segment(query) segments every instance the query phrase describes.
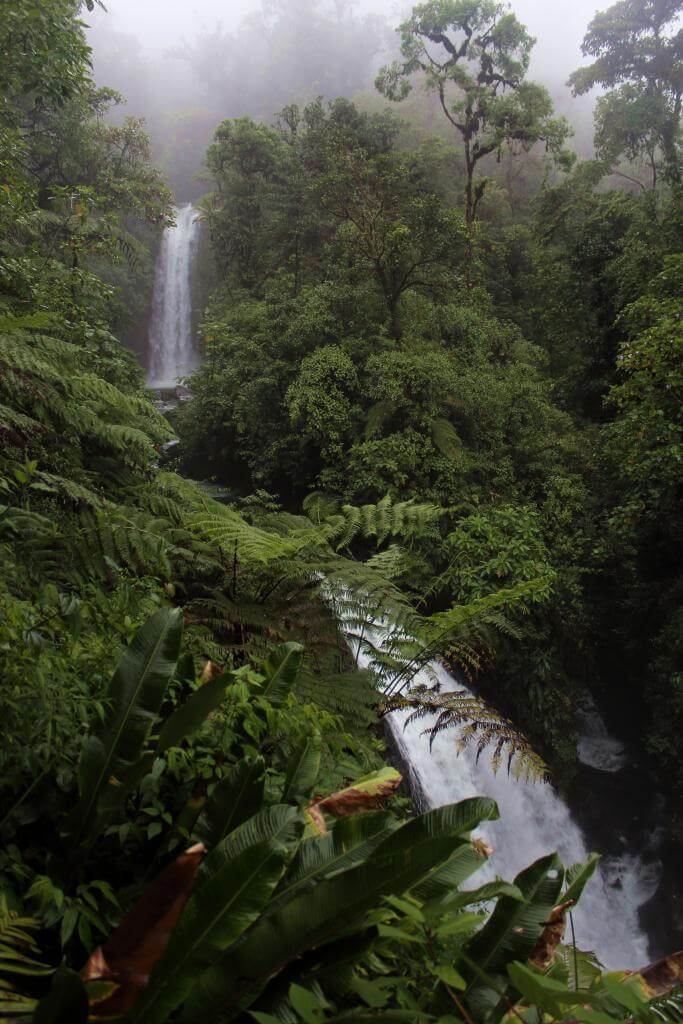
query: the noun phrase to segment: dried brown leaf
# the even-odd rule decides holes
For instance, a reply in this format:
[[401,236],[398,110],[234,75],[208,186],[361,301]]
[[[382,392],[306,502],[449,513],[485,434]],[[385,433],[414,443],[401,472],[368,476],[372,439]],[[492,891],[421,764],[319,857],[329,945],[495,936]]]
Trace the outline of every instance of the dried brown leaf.
[[669,955],[642,969],[638,973],[644,981],[648,998],[653,998],[665,995],[677,986],[683,984],[683,950]]
[[553,908],[536,943],[530,958],[531,964],[542,971],[547,970],[554,958],[557,947],[564,937],[566,923],[565,918],[567,910],[574,905],[575,901],[569,900]]
[[[106,1020],[125,1014],[134,1006],[139,994],[146,985],[152,969],[164,951],[171,933],[190,895],[196,872],[206,853],[204,845],[198,842],[169,864],[145,890],[140,899],[103,945],[95,950],[80,973],[89,990],[91,1009],[91,1020]],[[106,986],[98,984],[104,981],[109,982]]]

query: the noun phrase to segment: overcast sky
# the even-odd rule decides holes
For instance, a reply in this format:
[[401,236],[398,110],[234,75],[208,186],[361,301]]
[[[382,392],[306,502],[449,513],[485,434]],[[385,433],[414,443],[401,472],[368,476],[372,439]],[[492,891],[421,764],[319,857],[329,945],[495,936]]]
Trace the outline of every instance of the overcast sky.
[[[237,26],[244,16],[259,6],[258,0],[105,0],[107,12],[86,13],[84,19],[100,28],[107,27],[134,35],[149,55],[156,55],[195,35],[198,29],[212,27],[218,19],[227,28]],[[555,79],[562,79],[581,62],[580,43],[588,23],[597,9],[608,7],[612,0],[513,0],[512,8],[538,39],[535,55],[535,72]],[[395,22],[399,20],[399,11],[407,9],[405,3],[398,4],[393,0],[358,0],[356,7],[359,12],[373,12],[385,14]]]

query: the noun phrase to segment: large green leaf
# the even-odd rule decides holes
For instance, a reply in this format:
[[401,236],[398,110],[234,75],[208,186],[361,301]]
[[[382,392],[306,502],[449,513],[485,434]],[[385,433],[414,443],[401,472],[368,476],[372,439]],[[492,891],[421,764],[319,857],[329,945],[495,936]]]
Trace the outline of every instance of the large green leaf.
[[544,974],[521,963],[515,962],[508,965],[507,970],[510,978],[516,990],[536,1007],[558,1017],[563,1017],[564,1008],[569,1006],[584,1005],[596,1002],[596,997],[587,991],[572,991],[564,984]]
[[350,784],[318,801],[316,805],[319,810],[339,818],[381,808],[396,792],[402,781],[402,775],[394,767],[386,766],[355,780]]
[[415,838],[426,836],[460,836],[469,833],[484,820],[496,820],[500,815],[495,801],[485,797],[473,797],[454,804],[446,805],[431,810],[409,821],[396,832],[392,840],[392,848],[398,843],[408,850]]
[[[515,877],[515,885],[524,899],[506,895],[500,898],[493,913],[486,924],[464,948],[469,964],[475,963],[481,972],[499,974],[504,972],[508,964],[516,960],[525,961],[531,954],[545,922],[558,900],[562,887],[564,871],[561,862],[555,853],[538,860]],[[477,982],[478,977],[470,972],[471,984]]]
[[[181,608],[159,610],[142,627],[124,654],[116,669],[109,688],[104,723],[86,742],[83,748],[79,770],[81,798],[66,827],[80,839],[92,824],[105,789],[111,790],[113,797],[139,762],[145,741],[157,717],[169,681],[174,673],[182,642],[183,613]],[[115,807],[118,800],[104,800],[111,807]]]
[[441,913],[450,912],[505,896],[521,902],[524,898],[521,892],[516,886],[499,879],[486,883],[474,890],[457,891],[453,890],[441,898],[431,901],[423,906],[423,912],[429,916],[437,916]]
[[88,998],[84,984],[79,975],[74,971],[62,965],[55,973],[50,990],[37,1006],[33,1018],[33,1024],[85,1024],[88,1020]]
[[[413,890],[413,895],[422,900],[429,900],[441,897],[455,890],[473,873],[485,864],[485,855],[467,839],[463,839],[455,847],[451,856],[445,864],[439,865],[423,879]],[[473,797],[452,805],[448,805],[428,812],[428,819],[434,827],[446,834],[455,835],[466,835],[484,820],[495,820],[499,818],[499,811],[496,803],[492,799],[484,797]]]
[[162,727],[157,744],[157,754],[161,754],[172,746],[176,746],[187,736],[199,729],[210,713],[222,704],[226,689],[231,680],[229,675],[221,675],[203,684],[181,705],[171,714]]
[[460,828],[472,828],[473,814],[456,806],[431,811],[396,830],[377,847],[364,863],[322,881],[309,891],[299,892],[284,903],[279,903],[254,926],[242,942],[205,973],[187,1001],[181,1019],[187,1023],[205,1019],[220,1006],[236,1012],[250,1005],[271,977],[304,952],[330,941],[350,926],[362,924],[365,913],[384,896],[405,892],[436,865],[446,860],[460,840],[452,833]]
[[278,816],[279,828],[272,830],[270,839],[245,847],[235,857],[231,855],[231,836],[226,837],[204,861],[200,878],[198,873],[195,889],[146,988],[128,1018],[129,1024],[161,1024],[187,998],[201,974],[227,950],[261,914],[286,866],[288,859],[299,841],[303,824],[294,808],[285,807]]
[[261,804],[263,795],[265,763],[261,757],[246,759],[237,765],[222,779],[216,784],[207,799],[197,820],[193,833],[194,837],[203,842],[208,849],[212,849],[223,837],[257,812]]
[[294,749],[287,765],[285,787],[283,801],[287,803],[300,803],[310,799],[311,795],[319,774],[321,754],[321,737],[319,732],[314,731],[311,735],[303,739]]
[[215,848],[210,856],[199,869],[197,876],[197,886],[201,885],[205,879],[215,873],[221,862],[236,858],[244,851],[261,843],[273,840],[282,841],[284,836],[289,850],[295,838],[301,835],[305,822],[296,808],[285,804],[279,804],[263,809],[233,829]]
[[294,642],[289,642],[281,645],[272,652],[264,664],[263,671],[265,678],[263,694],[274,707],[280,707],[284,702],[298,676],[302,664],[304,651],[302,645]]
[[576,903],[580,898],[587,883],[594,873],[600,860],[600,854],[593,853],[589,855],[588,860],[584,863],[576,863],[566,870],[566,879],[567,887],[562,896],[563,902],[571,900]]
[[486,855],[468,839],[461,839],[447,861],[432,871],[413,888],[412,894],[422,901],[429,901],[442,899],[457,891],[466,880],[486,863]]
[[308,839],[302,843],[295,858],[277,890],[274,899],[279,901],[291,898],[295,893],[311,886],[316,880],[353,867],[365,860],[378,845],[391,835],[396,826],[395,819],[389,814],[382,812],[371,812],[342,819],[336,823],[332,831],[323,836]]

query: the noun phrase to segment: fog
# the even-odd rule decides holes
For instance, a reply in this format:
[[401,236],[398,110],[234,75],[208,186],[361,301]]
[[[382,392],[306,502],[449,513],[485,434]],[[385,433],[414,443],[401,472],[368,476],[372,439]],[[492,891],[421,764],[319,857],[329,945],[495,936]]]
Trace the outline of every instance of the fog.
[[[376,69],[396,53],[395,27],[412,5],[387,0],[142,0],[106,0],[107,9],[84,13],[94,57],[96,82],[118,89],[128,101],[124,112],[144,117],[153,140],[155,158],[165,169],[180,198],[195,198],[205,187],[193,180],[214,128],[223,118],[247,115],[267,119],[288,102],[304,103],[318,95],[329,98],[371,89]],[[596,9],[610,5],[608,0],[513,0],[512,8],[536,38],[530,75],[549,87],[558,112],[570,118],[576,130],[575,148],[585,156],[592,136],[591,100],[574,100],[565,84],[569,73],[581,63],[580,42]]]
[[[260,7],[258,0],[146,0],[108,0],[106,13],[98,8],[84,19],[97,30],[104,29],[129,34],[139,43],[146,56],[158,56],[197,34],[197,30],[210,30],[218,21],[225,30],[237,29],[244,19]],[[562,79],[581,62],[580,43],[586,28],[596,10],[608,6],[611,0],[601,3],[590,0],[516,0],[510,6],[538,40],[534,54],[534,72],[550,74],[553,79]],[[395,27],[407,6],[390,0],[357,0],[353,6],[358,15],[373,13],[384,17]]]

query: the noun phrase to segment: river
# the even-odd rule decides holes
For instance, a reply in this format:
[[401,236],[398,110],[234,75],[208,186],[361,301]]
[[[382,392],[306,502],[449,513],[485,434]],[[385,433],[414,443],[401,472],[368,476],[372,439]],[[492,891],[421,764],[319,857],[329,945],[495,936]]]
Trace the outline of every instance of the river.
[[[407,711],[390,714],[388,725],[401,758],[409,773],[417,802],[432,808],[479,794],[492,796],[499,804],[501,819],[482,828],[481,835],[494,851],[486,868],[480,872],[481,878],[499,876],[511,881],[517,872],[542,855],[557,850],[567,866],[586,859],[590,850],[579,819],[587,820],[580,807],[571,807],[549,784],[524,782],[508,775],[504,769],[495,774],[485,753],[477,760],[472,748],[459,752],[454,734],[450,730],[437,736],[430,751],[427,719],[406,726]],[[638,911],[657,891],[659,876],[656,857],[648,865],[622,835],[620,819],[630,795],[618,781],[627,757],[622,745],[609,734],[596,708],[588,704],[580,714],[582,736],[578,755],[595,779],[610,779],[618,799],[611,801],[609,788],[587,781],[582,804],[589,805],[593,819],[603,819],[603,829],[592,827],[592,834],[601,836],[600,849],[609,849],[572,917],[579,947],[594,951],[606,968],[638,968],[649,962],[651,951]],[[148,383],[151,388],[169,388],[198,364],[192,337],[191,264],[198,242],[198,225],[194,209],[188,204],[177,211],[176,225],[165,231],[157,261],[148,352]],[[431,685],[436,678],[442,690],[465,689],[445,668],[435,663],[415,677],[414,683]],[[359,664],[368,666],[370,659],[365,650],[359,650]],[[376,627],[374,641],[382,643]]]

